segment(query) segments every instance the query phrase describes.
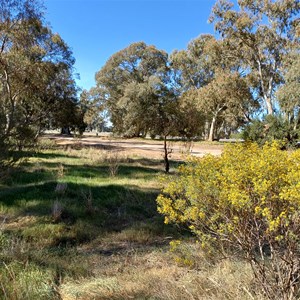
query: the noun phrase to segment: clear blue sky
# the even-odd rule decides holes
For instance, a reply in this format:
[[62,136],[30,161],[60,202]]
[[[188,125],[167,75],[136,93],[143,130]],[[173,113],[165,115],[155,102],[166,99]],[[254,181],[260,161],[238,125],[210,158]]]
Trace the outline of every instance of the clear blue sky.
[[79,87],[87,89],[95,85],[94,77],[96,72],[102,67],[111,55],[134,42],[143,41],[169,53],[176,49],[185,49],[189,41],[203,33],[213,33],[213,25],[207,22],[210,12],[216,0],[45,0],[44,4],[46,8],[46,19],[50,24],[53,31],[59,33],[70,47],[76,60],[75,68],[81,79],[77,81]]

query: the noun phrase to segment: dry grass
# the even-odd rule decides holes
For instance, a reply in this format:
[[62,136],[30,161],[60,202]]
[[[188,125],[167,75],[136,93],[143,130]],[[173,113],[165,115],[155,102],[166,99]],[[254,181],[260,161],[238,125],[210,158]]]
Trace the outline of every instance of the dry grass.
[[78,281],[70,281],[63,284],[60,290],[63,299],[73,300],[78,299],[134,299],[189,300],[194,299],[198,300],[253,299],[263,299],[258,295],[255,296],[251,288],[252,274],[249,266],[241,262],[236,262],[225,260],[220,262],[215,265],[204,263],[201,269],[196,269],[180,266],[175,263],[173,255],[165,249],[158,250],[154,249],[146,252],[132,248],[129,243],[125,249],[116,255],[105,256],[95,252],[90,253],[90,257],[94,262],[94,277]]
[[61,220],[63,211],[63,206],[60,202],[56,200],[56,202],[55,200],[52,206],[52,215],[51,213],[54,222],[56,223],[57,222]]

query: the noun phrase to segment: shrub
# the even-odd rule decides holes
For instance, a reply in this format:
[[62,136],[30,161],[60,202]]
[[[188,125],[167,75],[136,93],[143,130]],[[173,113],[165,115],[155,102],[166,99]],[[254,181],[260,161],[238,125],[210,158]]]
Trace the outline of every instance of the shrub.
[[284,146],[293,147],[295,146],[297,142],[299,137],[299,133],[297,129],[293,128],[292,125],[285,121],[281,118],[276,116],[269,115],[263,120],[255,120],[248,124],[245,128],[242,134],[243,139],[248,140],[246,141],[256,142],[261,145],[265,144],[267,142],[271,142],[275,140],[279,140],[284,142]]
[[187,224],[192,232],[200,239],[202,246],[208,250],[213,250],[217,249],[227,255],[234,253],[240,255],[250,262],[256,279],[266,296],[271,299],[292,299],[299,296],[300,278],[300,192],[300,151],[290,152],[280,150],[277,142],[260,147],[256,144],[229,145],[220,157],[216,157],[209,155],[201,159],[192,158],[187,164],[180,167],[178,176],[168,179],[162,194],[157,198],[159,212],[165,215],[165,223],[176,223]]

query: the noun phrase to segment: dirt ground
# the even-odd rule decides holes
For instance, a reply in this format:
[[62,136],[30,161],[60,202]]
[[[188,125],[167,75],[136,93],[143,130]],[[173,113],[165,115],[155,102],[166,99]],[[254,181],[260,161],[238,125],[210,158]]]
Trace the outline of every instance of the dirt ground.
[[[69,146],[75,145],[88,147],[88,146],[111,151],[120,151],[127,154],[145,157],[151,159],[161,159],[164,153],[163,146],[163,141],[159,140],[137,139],[124,139],[107,136],[97,136],[85,135],[81,138],[66,137],[59,135],[52,135],[54,134],[44,136],[53,140],[60,145]],[[215,155],[220,155],[223,149],[223,145],[215,143],[197,142],[187,143],[180,141],[167,142],[170,153],[170,158],[174,160],[180,160],[188,154],[199,157],[201,157],[209,153]]]

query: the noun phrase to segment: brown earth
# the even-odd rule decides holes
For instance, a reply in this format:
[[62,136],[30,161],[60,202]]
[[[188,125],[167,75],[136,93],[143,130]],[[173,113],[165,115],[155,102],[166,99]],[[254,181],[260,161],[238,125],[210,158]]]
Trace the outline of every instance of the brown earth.
[[[67,137],[51,134],[44,137],[50,138],[60,145],[74,147],[93,147],[105,150],[114,151],[120,151],[125,154],[145,157],[151,159],[161,159],[164,153],[163,146],[163,141],[159,140],[141,139],[128,139],[114,138],[107,136],[93,136],[85,135],[81,138]],[[176,160],[180,160],[188,154],[199,157],[201,157],[207,154],[219,155],[222,153],[223,145],[215,143],[197,142],[188,143],[180,141],[172,141],[168,143],[168,148],[171,153],[169,158]]]

